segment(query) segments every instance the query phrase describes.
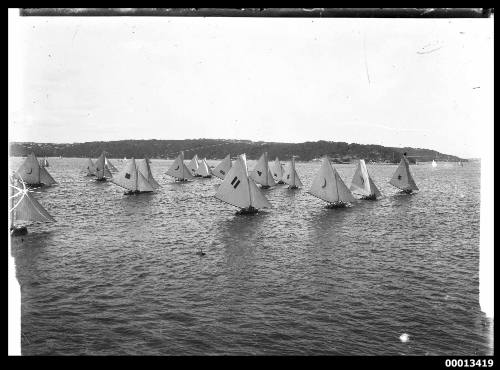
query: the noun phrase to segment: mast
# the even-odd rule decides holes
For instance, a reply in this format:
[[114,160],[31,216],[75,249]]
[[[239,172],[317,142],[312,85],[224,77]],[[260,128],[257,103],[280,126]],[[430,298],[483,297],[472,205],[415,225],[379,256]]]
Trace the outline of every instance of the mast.
[[336,172],[334,175],[336,186],[337,197],[337,201],[340,201],[338,190],[338,186]]
[[268,161],[267,152],[265,152],[265,160],[266,168],[265,166],[266,172],[266,185],[269,185],[269,174]]
[[293,185],[291,186],[295,186],[295,164],[294,157],[292,154],[292,178],[293,182],[292,180]]
[[245,172],[247,180],[249,195],[249,199],[250,203],[249,207],[253,206],[252,205],[252,194],[250,186],[250,180],[248,174],[246,159],[246,154],[245,156],[245,164],[244,162],[245,168]]

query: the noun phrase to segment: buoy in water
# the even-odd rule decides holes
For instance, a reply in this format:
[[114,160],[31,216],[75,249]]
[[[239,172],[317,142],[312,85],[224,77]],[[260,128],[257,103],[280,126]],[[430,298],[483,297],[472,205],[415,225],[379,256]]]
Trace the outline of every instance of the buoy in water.
[[403,333],[399,338],[401,342],[406,343],[409,339],[409,335],[405,333]]

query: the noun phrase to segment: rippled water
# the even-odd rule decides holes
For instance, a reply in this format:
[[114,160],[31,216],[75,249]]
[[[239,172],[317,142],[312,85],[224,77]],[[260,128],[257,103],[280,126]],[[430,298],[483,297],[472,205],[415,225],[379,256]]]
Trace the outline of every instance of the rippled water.
[[[480,311],[478,300],[480,163],[466,163],[463,168],[451,163],[440,163],[434,170],[429,164],[410,166],[421,192],[414,195],[397,195],[397,190],[387,183],[396,165],[368,165],[368,170],[385,197],[377,201],[358,201],[349,209],[326,209],[324,202],[305,193],[321,163],[297,163],[297,170],[306,188],[294,192],[282,186],[264,191],[274,208],[254,216],[236,216],[234,208],[212,197],[221,180],[214,178],[179,184],[164,174],[172,161],[152,160],[153,175],[162,186],[157,193],[125,197],[122,189],[111,183],[98,183],[84,175],[85,159],[49,158],[49,171],[60,184],[42,190],[36,196],[56,219],[58,223],[29,226],[29,236],[15,239],[12,244],[18,278],[22,287],[22,354],[163,355],[241,354],[420,355],[483,355],[492,353],[492,327]],[[335,165],[348,186],[356,168],[352,165]],[[402,333],[409,334],[409,342],[403,343],[399,338]],[[199,246],[207,253],[203,258],[195,254]],[[11,163],[15,169],[23,159],[13,158]],[[124,164],[119,160],[113,160],[118,169]]]

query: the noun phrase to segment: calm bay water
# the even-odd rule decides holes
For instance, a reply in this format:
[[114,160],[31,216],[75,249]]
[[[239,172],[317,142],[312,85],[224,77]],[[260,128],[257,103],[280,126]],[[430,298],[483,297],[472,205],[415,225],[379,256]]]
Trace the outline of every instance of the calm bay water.
[[[14,239],[11,247],[22,292],[22,355],[108,355],[112,354],[153,355],[257,354],[262,355],[484,355],[493,353],[491,324],[480,311],[478,299],[480,183],[480,163],[466,163],[462,168],[452,163],[439,163],[434,170],[429,164],[410,166],[421,192],[411,196],[401,195],[388,182],[397,165],[367,165],[370,174],[385,197],[377,201],[356,201],[351,209],[325,209],[325,203],[305,193],[321,163],[297,163],[296,168],[306,189],[291,191],[283,185],[264,191],[274,208],[253,216],[235,216],[236,209],[212,197],[222,180],[214,178],[179,184],[165,174],[172,161],[152,160],[153,174],[162,187],[154,194],[126,196],[121,188],[111,183],[98,183],[84,175],[85,159],[69,158],[49,158],[49,171],[59,184],[39,191],[36,197],[56,219],[57,223],[31,225],[27,237]],[[348,186],[355,170],[355,164],[335,166]],[[22,162],[22,158],[11,158],[14,170]],[[409,341],[403,344],[399,339],[402,333],[409,334]],[[195,254],[199,246],[207,253],[203,258]],[[122,160],[111,160],[120,169]]]

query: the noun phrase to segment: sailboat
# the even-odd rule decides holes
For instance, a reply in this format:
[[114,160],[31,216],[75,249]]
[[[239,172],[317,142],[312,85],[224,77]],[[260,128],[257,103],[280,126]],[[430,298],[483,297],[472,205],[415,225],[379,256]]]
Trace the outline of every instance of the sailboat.
[[433,168],[437,167],[437,162],[436,164],[435,159],[434,161],[433,159],[431,164]]
[[113,165],[107,157],[105,159],[105,165],[108,169],[109,171],[114,172],[118,172],[117,168]]
[[273,177],[277,184],[284,184],[283,179],[282,181],[284,171],[283,167],[277,156],[274,163],[274,166]]
[[40,162],[41,167],[48,167],[49,165],[49,163],[45,157],[42,161],[41,159]]
[[463,164],[460,160],[458,163],[459,166],[463,167]]
[[260,208],[272,208],[272,206],[252,179],[248,175],[247,163],[245,154],[241,154],[235,161],[235,162],[225,177],[222,183],[218,189],[215,197],[220,200],[241,209],[236,214],[256,214]]
[[201,177],[201,175],[199,175],[195,172],[198,170],[199,166],[197,154],[195,154],[191,161],[188,163],[187,167],[190,171],[191,175],[192,175],[195,177]]
[[317,174],[313,181],[310,189],[308,193],[329,203],[327,207],[330,208],[343,208],[349,206],[349,203],[353,202],[354,198],[351,192],[344,183],[335,168],[333,168],[328,157],[325,157]]
[[408,161],[404,155],[399,164],[389,183],[394,186],[400,189],[404,192],[408,194],[419,190],[411,174]]
[[139,171],[134,158],[132,157],[125,165],[110,181],[119,186],[124,188],[129,191],[124,194],[129,195],[150,192],[154,190],[152,186],[148,181],[146,177]]
[[292,158],[288,165],[283,174],[283,182],[287,184],[289,184],[289,189],[298,189],[299,187],[303,187],[303,184],[302,184],[298,175],[295,168],[295,159],[292,155]]
[[259,159],[254,168],[252,172],[251,170],[250,176],[256,183],[261,185],[261,187],[265,189],[277,185],[273,178],[273,176],[269,168],[268,161],[267,152],[264,152]]
[[37,159],[33,152],[25,160],[16,172],[14,176],[18,179],[23,181],[31,187],[49,186],[55,184],[56,182],[44,167],[40,166],[40,164]]
[[199,166],[197,170],[196,171],[196,175],[198,175],[204,178],[211,178],[212,176],[211,171],[208,165],[207,166],[206,158],[204,158],[199,164]]
[[160,186],[157,181],[153,178],[152,172],[150,166],[150,162],[149,158],[145,158],[137,161],[137,165],[138,169],[146,179],[153,189],[156,189],[160,187]]
[[20,225],[21,223],[38,222],[51,222],[55,221],[54,219],[29,192],[28,188],[26,188],[24,181],[17,179],[17,184],[13,183],[15,179],[11,178],[10,188],[11,192],[9,205],[10,223],[10,231],[12,236],[26,235],[28,231],[26,225]]
[[86,176],[96,176],[95,164],[94,163],[90,158],[88,158],[87,165],[86,170],[87,168],[87,172]]
[[232,165],[230,155],[229,153],[213,170],[212,172],[213,174],[223,180],[230,169]]
[[375,200],[382,195],[369,175],[367,169],[364,159],[360,159],[352,180],[351,184],[350,189],[353,193],[361,195],[361,199],[366,200]]
[[183,182],[189,181],[194,177],[184,163],[184,153],[181,151],[178,157],[174,161],[170,168],[167,170],[166,174],[176,178],[176,181]]
[[106,160],[104,151],[102,153],[95,163],[95,169],[96,181],[106,181],[108,177],[109,178],[112,178],[112,175],[108,168],[107,168],[105,164]]

